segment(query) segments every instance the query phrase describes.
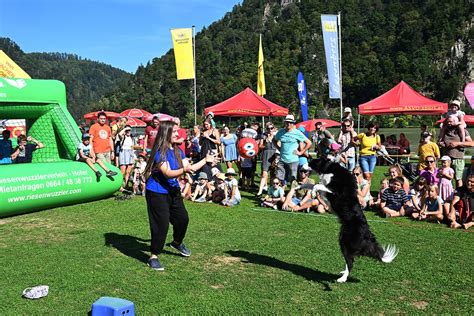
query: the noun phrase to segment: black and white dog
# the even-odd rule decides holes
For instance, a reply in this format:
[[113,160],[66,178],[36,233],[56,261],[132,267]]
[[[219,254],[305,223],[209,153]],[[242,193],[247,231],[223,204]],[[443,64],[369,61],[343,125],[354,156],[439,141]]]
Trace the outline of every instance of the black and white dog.
[[341,250],[346,262],[346,266],[345,270],[341,272],[342,276],[336,281],[342,283],[346,281],[353,266],[354,260],[356,256],[367,256],[386,263],[390,263],[397,256],[398,252],[397,248],[393,245],[382,247],[378,244],[375,237],[371,232],[358,200],[357,193],[357,185],[355,177],[346,169],[338,164],[323,158],[310,160],[309,165],[314,171],[320,175],[320,184],[315,185],[315,189],[323,192],[340,220],[341,226],[339,241]]

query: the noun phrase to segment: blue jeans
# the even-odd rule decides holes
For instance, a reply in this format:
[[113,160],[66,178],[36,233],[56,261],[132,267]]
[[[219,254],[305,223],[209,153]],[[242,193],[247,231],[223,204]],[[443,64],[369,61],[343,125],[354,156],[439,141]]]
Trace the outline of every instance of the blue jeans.
[[365,155],[359,157],[359,163],[362,169],[363,173],[373,173],[375,168],[376,162],[376,155]]

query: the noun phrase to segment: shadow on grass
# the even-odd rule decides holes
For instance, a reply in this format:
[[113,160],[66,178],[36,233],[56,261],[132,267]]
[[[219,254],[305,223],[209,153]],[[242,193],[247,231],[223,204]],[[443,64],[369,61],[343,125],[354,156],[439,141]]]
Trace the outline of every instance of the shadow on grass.
[[[150,239],[144,239],[128,235],[123,235],[115,233],[105,233],[104,236],[105,242],[105,246],[113,247],[125,255],[132,258],[144,263],[148,263],[150,247]],[[177,253],[165,250],[162,250],[161,253],[178,256],[181,256]]]
[[[333,291],[328,283],[334,283],[335,281],[341,275],[332,274],[313,269],[303,266],[295,264],[288,263],[275,258],[263,255],[253,253],[245,251],[236,251],[230,250],[225,252],[234,257],[244,258],[243,259],[247,260],[244,262],[249,263],[263,265],[284,270],[291,272],[296,275],[303,277],[307,280],[317,282],[323,285],[325,291]],[[349,277],[348,282],[359,282],[358,280],[353,278]]]

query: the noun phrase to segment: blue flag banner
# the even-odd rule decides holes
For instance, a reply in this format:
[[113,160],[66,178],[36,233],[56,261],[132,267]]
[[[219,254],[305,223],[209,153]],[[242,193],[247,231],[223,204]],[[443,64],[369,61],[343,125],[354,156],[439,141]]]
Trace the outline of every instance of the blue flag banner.
[[298,72],[297,78],[297,82],[298,92],[300,102],[302,117],[303,122],[308,120],[308,116],[307,95],[306,86],[305,81],[302,72]]
[[338,36],[337,15],[321,15],[322,30],[326,59],[329,83],[329,97],[332,99],[341,99],[340,79],[339,58],[339,43]]

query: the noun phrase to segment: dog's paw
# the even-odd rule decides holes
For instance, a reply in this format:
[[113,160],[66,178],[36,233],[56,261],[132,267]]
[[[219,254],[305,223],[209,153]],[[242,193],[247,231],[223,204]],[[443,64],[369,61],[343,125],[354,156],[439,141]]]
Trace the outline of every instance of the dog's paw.
[[332,191],[328,189],[325,185],[321,184],[316,184],[313,188],[313,190],[325,192],[329,193],[333,193]]

